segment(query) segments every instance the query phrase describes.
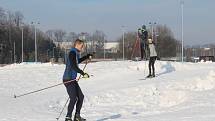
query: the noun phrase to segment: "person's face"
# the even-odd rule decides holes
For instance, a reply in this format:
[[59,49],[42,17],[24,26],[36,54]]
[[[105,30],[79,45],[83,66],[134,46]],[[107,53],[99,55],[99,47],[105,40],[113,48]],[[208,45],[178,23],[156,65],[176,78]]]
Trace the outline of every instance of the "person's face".
[[84,43],[80,43],[82,44],[77,44],[75,48],[77,48],[80,52],[83,51],[84,47]]
[[148,43],[151,44],[152,42],[152,40],[150,39],[148,39]]

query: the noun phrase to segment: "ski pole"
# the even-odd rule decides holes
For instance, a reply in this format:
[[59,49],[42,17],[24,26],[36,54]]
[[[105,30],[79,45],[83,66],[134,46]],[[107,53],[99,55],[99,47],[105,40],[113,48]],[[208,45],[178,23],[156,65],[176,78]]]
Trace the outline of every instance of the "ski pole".
[[[67,104],[70,98],[68,96],[68,98],[61,111],[59,115],[56,119],[57,119],[57,121],[59,120]],[[88,61],[86,61],[86,63],[83,69],[83,71],[84,71],[88,63]],[[81,77],[81,74],[78,79],[75,81],[79,81]]]
[[72,80],[69,81],[65,82],[64,82],[51,86],[40,89],[26,93],[19,95],[15,95],[14,93],[14,98],[16,98],[28,95],[38,92],[48,89],[59,86],[60,85],[69,83],[73,81],[74,81],[78,80],[76,79]]
[[[16,98],[28,95],[38,92],[51,88],[55,87],[60,85],[69,83],[73,81],[79,81],[81,78],[81,74],[78,79],[71,80],[66,82],[64,82],[51,86],[40,89],[26,93],[19,95],[15,95],[14,93],[14,98]],[[84,70],[85,69],[88,62],[86,60],[86,63],[83,69]],[[92,57],[91,56],[89,60],[91,60]]]
[[56,118],[57,120],[58,121],[62,114],[70,98],[69,97],[63,107],[63,108],[60,113],[58,117]]
[[[73,81],[77,81],[81,79],[81,74],[78,79],[71,80],[66,82],[64,82],[51,86],[40,89],[26,93],[19,95],[15,95],[14,93],[14,98],[18,98],[21,97],[32,94],[38,92],[48,89],[55,87],[60,85],[69,83]],[[85,70],[87,64],[87,62],[84,67]]]

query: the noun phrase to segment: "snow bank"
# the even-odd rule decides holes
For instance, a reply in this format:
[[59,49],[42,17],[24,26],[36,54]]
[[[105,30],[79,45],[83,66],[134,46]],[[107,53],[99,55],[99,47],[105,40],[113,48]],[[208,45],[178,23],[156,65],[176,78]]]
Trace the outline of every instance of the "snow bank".
[[154,110],[157,109],[170,107],[178,105],[186,101],[187,97],[187,95],[185,91],[167,90],[160,90],[154,85],[147,85],[143,86],[139,86],[127,89],[117,90],[116,90],[105,92],[100,93],[95,96],[88,98],[87,102],[90,102],[90,105],[89,103],[86,105],[91,106],[116,106],[124,106],[122,105],[136,106],[147,109],[150,108]]
[[185,91],[171,90],[166,90],[162,92],[161,92],[159,100],[160,104],[159,102],[159,106],[164,107],[170,107],[178,105],[186,101],[187,97],[187,93]]
[[183,89],[194,91],[203,91],[210,90],[215,88],[215,71],[213,70],[211,70],[207,75],[194,77],[194,78],[187,79],[181,82],[180,82],[179,86],[180,85],[179,87]]
[[[185,63],[177,62],[161,61],[156,61],[155,66],[156,71],[159,72],[167,73],[175,71],[191,70],[198,68],[197,66],[199,65],[195,63],[189,63],[183,62]],[[133,69],[131,70],[147,71],[148,71],[148,61],[143,61],[134,63],[133,64],[128,66],[128,68]]]

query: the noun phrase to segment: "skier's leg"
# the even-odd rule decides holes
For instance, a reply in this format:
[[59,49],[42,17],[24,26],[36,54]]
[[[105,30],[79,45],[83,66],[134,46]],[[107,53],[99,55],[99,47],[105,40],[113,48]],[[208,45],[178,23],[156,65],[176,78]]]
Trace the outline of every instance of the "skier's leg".
[[145,42],[145,56],[146,60],[151,57],[149,57],[149,52],[147,44]]
[[66,117],[70,117],[71,118],[75,103],[76,103],[77,99],[76,91],[76,87],[74,82],[69,83],[71,84],[66,85],[67,92],[69,96],[70,100],[68,107],[68,111]]
[[147,54],[146,45],[147,44],[143,43],[143,48],[144,54],[143,52],[145,60],[147,60]]
[[84,98],[84,96],[80,87],[78,83],[77,84],[76,89],[77,93],[78,101],[77,99],[76,109],[76,113],[79,114],[80,114],[80,110],[81,110]]
[[143,60],[145,55],[144,44],[142,41],[140,46],[141,48],[141,60]]
[[155,77],[155,69],[154,65],[156,60],[156,57],[151,57],[153,58],[152,61],[152,68],[153,72],[152,76]]
[[150,57],[148,68],[149,68],[149,75],[146,77],[150,77],[151,75],[151,68],[152,62],[152,58]]
[[76,105],[76,112],[74,117],[74,121],[86,121],[86,119],[82,118],[80,114],[80,110],[81,110],[84,98],[84,96],[78,83],[77,83],[76,87],[77,95],[78,99]]

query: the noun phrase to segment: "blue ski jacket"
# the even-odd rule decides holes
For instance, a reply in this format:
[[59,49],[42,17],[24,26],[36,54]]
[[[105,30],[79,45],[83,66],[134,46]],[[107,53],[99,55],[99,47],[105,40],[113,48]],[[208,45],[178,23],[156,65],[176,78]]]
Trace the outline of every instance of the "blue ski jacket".
[[80,55],[78,50],[75,48],[71,48],[70,52],[69,53],[66,58],[66,66],[63,77],[63,81],[67,81],[76,79],[77,75],[77,73],[79,73],[83,75],[84,73],[83,71],[79,69],[78,64],[82,62],[82,61],[86,59],[84,58],[85,59],[80,59]]

